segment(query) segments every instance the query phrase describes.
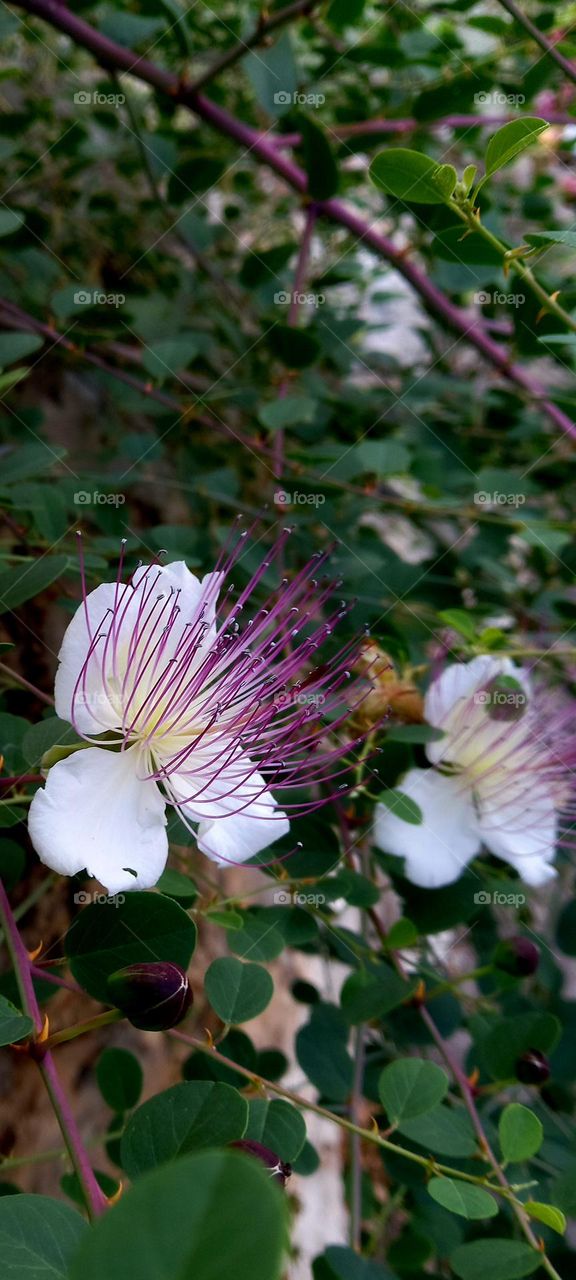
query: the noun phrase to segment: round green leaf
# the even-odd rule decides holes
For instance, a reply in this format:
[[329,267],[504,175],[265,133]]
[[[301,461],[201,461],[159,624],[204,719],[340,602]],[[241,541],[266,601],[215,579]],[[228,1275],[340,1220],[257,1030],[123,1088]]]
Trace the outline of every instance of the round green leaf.
[[215,960],[208,968],[205,978],[205,991],[211,1006],[224,1022],[237,1024],[250,1020],[260,1014],[268,1005],[272,997],[274,988],[271,976],[262,966],[252,963],[244,963],[234,958],[222,957]]
[[255,961],[269,961],[278,957],[284,948],[285,943],[283,935],[277,925],[276,918],[272,909],[263,909],[251,914],[247,912],[241,915],[242,927],[232,932],[229,941],[229,949],[238,956]]
[[13,1280],[68,1280],[68,1265],[84,1233],[88,1231],[87,1224],[77,1211],[65,1204],[43,1195],[21,1194],[15,1196],[8,1196],[0,1198],[0,1254],[4,1276]]
[[257,1098],[250,1101],[248,1123],[244,1137],[259,1142],[277,1153],[281,1160],[293,1163],[300,1153],[306,1140],[306,1127],[304,1119],[300,1112],[288,1102],[281,1099],[268,1100],[263,1098]]
[[457,180],[456,170],[451,165],[441,164],[418,152],[400,147],[392,147],[384,150],[375,157],[370,169],[370,176],[375,185],[387,193],[403,200],[416,203],[437,204],[447,203],[453,193]]
[[178,1084],[155,1096],[141,1106],[130,1119],[122,1138],[121,1150],[123,1167],[131,1178],[199,1148],[225,1145],[244,1136],[248,1119],[248,1103],[238,1092],[227,1084],[204,1080],[199,1080]]
[[503,1238],[492,1238],[484,1240],[479,1240],[459,1246],[450,1257],[450,1262],[455,1274],[463,1280],[488,1280],[517,1280],[532,1273],[540,1266],[541,1256],[538,1252],[522,1242]]
[[142,1089],[143,1071],[135,1055],[121,1048],[110,1048],[104,1050],[97,1063],[96,1072],[98,1086],[107,1105],[115,1112],[123,1112],[137,1105]]
[[476,1148],[476,1138],[467,1114],[461,1109],[454,1109],[441,1105],[428,1112],[417,1117],[400,1121],[398,1128],[400,1133],[428,1151],[451,1157],[468,1157],[474,1155]]
[[504,1159],[508,1161],[517,1162],[528,1160],[538,1152],[543,1140],[543,1127],[537,1116],[525,1106],[517,1103],[510,1103],[502,1112],[499,1123],[499,1140]]
[[451,1212],[470,1220],[490,1218],[498,1214],[499,1208],[496,1199],[486,1191],[479,1187],[449,1178],[434,1177],[428,1184],[427,1189],[432,1198],[444,1208]]
[[125,1280],[128,1273],[131,1280],[223,1280],[223,1276],[241,1280],[280,1280],[285,1239],[285,1210],[281,1192],[257,1161],[240,1153],[211,1151],[186,1157],[144,1176],[92,1229],[75,1256],[66,1280]]
[[196,943],[196,928],[184,910],[171,899],[157,894],[133,891],[122,900],[112,898],[103,903],[94,903],[81,912],[66,935],[65,948],[72,972],[77,982],[97,1000],[109,1003],[107,980],[112,973],[134,962],[171,961],[185,970],[189,964]]
[[432,1110],[443,1101],[449,1086],[449,1079],[445,1071],[434,1063],[415,1058],[399,1059],[385,1067],[379,1079],[379,1095],[390,1122],[395,1124],[402,1120],[419,1116]]

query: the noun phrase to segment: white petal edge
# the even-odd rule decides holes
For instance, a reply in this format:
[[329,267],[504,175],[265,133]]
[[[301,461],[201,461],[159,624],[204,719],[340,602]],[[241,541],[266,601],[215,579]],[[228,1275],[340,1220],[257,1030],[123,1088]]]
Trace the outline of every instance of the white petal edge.
[[414,884],[427,888],[437,888],[457,880],[467,865],[480,851],[481,842],[471,794],[461,778],[442,775],[433,769],[425,770],[415,768],[409,771],[398,784],[398,788],[416,802],[422,810],[423,820],[419,825],[402,821],[381,803],[377,804],[375,812],[374,841],[379,848],[392,855],[405,858],[405,876]]
[[[474,693],[481,690],[498,676],[512,677],[520,683],[529,698],[531,694],[530,682],[526,672],[514,664],[510,659],[487,655],[481,655],[466,663],[458,662],[448,665],[427,690],[424,701],[424,718],[431,725],[446,730],[445,737],[427,745],[426,754],[432,763],[451,758],[449,749],[450,727],[457,705],[473,698]],[[483,709],[479,707],[477,712],[481,722]],[[471,705],[471,714],[478,709]]]
[[157,882],[167,861],[168,847],[164,798],[155,782],[141,780],[145,771],[139,751],[134,748],[122,753],[89,746],[57,764],[50,770],[44,789],[37,792],[31,804],[28,823],[31,840],[41,860],[55,871],[70,876],[85,869],[102,883],[111,894],[149,888]]
[[490,852],[505,861],[516,870],[521,880],[528,885],[538,887],[547,883],[556,877],[557,871],[551,864],[555,856],[557,837],[557,815],[551,802],[543,798],[531,801],[527,798],[523,807],[521,801],[497,811],[494,807],[491,811],[480,813],[479,824],[483,842]]
[[213,861],[226,865],[243,863],[288,833],[290,826],[287,816],[277,805],[261,774],[255,770],[246,755],[237,753],[233,761],[218,772],[218,762],[206,760],[205,788],[203,783],[201,761],[196,761],[197,772],[191,777],[184,774],[174,775],[170,778],[170,791],[176,800],[187,800],[194,789],[199,792],[198,798],[183,804],[182,809],[187,819],[199,823],[197,841],[199,849]]

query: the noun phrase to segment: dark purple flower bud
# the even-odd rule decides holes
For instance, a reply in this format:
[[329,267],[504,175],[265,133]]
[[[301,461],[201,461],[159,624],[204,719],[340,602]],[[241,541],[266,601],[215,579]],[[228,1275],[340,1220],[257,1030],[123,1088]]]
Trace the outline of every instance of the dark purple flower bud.
[[128,1019],[135,1028],[151,1031],[167,1030],[181,1022],[191,1005],[193,997],[187,976],[179,966],[170,962],[145,962],[132,964],[113,973],[108,979],[108,987],[111,1001]]
[[268,1148],[256,1141],[248,1139],[243,1139],[232,1143],[231,1146],[259,1160],[268,1170],[270,1174],[284,1187],[287,1180],[292,1174],[292,1168],[290,1164],[281,1160],[277,1154]]
[[522,1083],[538,1085],[546,1082],[550,1075],[550,1066],[546,1057],[541,1051],[534,1049],[529,1049],[516,1061],[516,1076]]
[[536,972],[540,959],[540,952],[538,947],[528,938],[521,936],[514,936],[500,942],[494,951],[493,960],[495,967],[511,975],[521,977],[528,976]]

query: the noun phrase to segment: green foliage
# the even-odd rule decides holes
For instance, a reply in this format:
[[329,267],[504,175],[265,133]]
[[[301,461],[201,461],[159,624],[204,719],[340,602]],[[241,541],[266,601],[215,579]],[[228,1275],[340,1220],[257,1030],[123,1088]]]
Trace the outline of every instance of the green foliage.
[[0,995],[0,1045],[9,1045],[19,1041],[29,1036],[33,1030],[33,1023],[31,1019],[20,1012],[8,999]]
[[[403,822],[402,839],[426,842],[426,815],[403,780],[450,744],[450,727],[428,724],[425,693],[441,666],[491,654],[527,667],[544,696],[540,737],[548,739],[555,705],[574,708],[575,532],[574,480],[576,315],[572,86],[519,18],[475,0],[389,7],[352,0],[293,6],[139,0],[58,6],[21,1],[0,13],[5,109],[0,116],[4,200],[0,213],[0,874],[35,969],[18,983],[5,920],[0,1011],[6,1090],[43,1060],[27,1005],[33,983],[63,1088],[70,1081],[60,1037],[84,1030],[88,1042],[69,1102],[89,1164],[109,1157],[118,1175],[94,1174],[113,1206],[88,1225],[86,1189],[63,1136],[33,1150],[8,1093],[0,1205],[0,1273],[14,1280],[279,1280],[290,1266],[292,1216],[325,1185],[325,1146],[306,1141],[307,1108],[318,1107],[341,1132],[342,1222],[318,1221],[317,1256],[298,1259],[319,1280],[406,1280],[416,1275],[488,1280],[573,1272],[576,1025],[571,966],[576,950],[574,873],[569,845],[556,850],[557,884],[534,887],[485,845],[454,881],[432,890],[409,882],[398,859],[373,844],[375,803]],[[291,652],[310,641],[306,671],[321,663],[323,697],[281,673],[281,716],[303,719],[300,753],[311,782],[293,789],[291,747],[277,774],[265,767],[280,717],[253,760],[290,816],[290,832],[243,865],[216,867],[199,851],[195,828],[168,805],[169,861],[155,888],[109,899],[80,876],[69,881],[42,868],[25,830],[28,807],[47,770],[91,745],[69,722],[62,687],[50,704],[62,635],[86,592],[120,576],[128,583],[139,563],[184,561],[202,579],[226,555],[236,514],[251,528],[218,624],[258,627],[279,582],[291,583],[314,552],[331,554],[294,625]],[[109,1027],[112,972],[155,959],[187,969],[196,1003],[183,1029],[158,1033],[153,1044],[124,1020]],[[357,641],[365,632],[387,657],[334,725],[332,670],[339,652],[357,676]],[[344,742],[352,775],[317,785],[305,727],[322,721],[328,752]],[[491,965],[499,941],[520,935],[539,943],[538,972],[514,976]],[[553,5],[531,15],[543,39],[573,63],[570,7]],[[257,1158],[226,1149],[245,1137],[310,1179],[287,1195]],[[472,1120],[450,1054],[468,1075],[467,1099],[514,1193],[506,1197]],[[99,57],[66,32],[75,16],[113,44]],[[262,567],[254,600],[234,617],[234,603]],[[329,576],[345,604],[317,604]],[[279,558],[267,553],[282,528],[293,530]],[[523,1212],[546,1252],[529,1244],[518,1221]],[[264,717],[267,694],[253,707],[246,678],[247,716]],[[214,701],[213,733],[221,734],[228,712]],[[536,810],[548,775],[533,778]],[[52,1187],[56,1198],[28,1194],[29,1186]],[[69,1002],[57,979],[82,988]],[[104,721],[98,744],[115,749]],[[82,584],[75,531],[82,530]],[[505,676],[499,693],[523,687]],[[330,632],[316,651],[315,626]]]
[[267,1006],[272,998],[274,986],[272,978],[262,966],[254,963],[243,963],[237,959],[222,957],[212,962],[205,975],[205,986],[206,994],[214,1010],[225,1023],[242,1023],[259,1015]]
[[244,1098],[227,1084],[204,1081],[195,1081],[176,1085],[162,1093],[157,1094],[138,1109],[131,1118],[122,1139],[122,1164],[129,1176],[135,1178],[151,1169],[197,1149],[224,1145],[245,1136],[248,1119],[248,1106]]
[[449,1085],[449,1079],[445,1072],[433,1063],[411,1059],[399,1059],[385,1068],[380,1077],[379,1084],[379,1094],[390,1123],[396,1124],[403,1120],[408,1120],[432,1110],[445,1098]]
[[107,1003],[109,998],[107,979],[116,971],[138,961],[160,960],[173,962],[186,970],[196,945],[196,928],[183,909],[175,902],[163,896],[133,892],[122,900],[112,898],[107,902],[94,902],[80,913],[66,935],[65,946],[71,970],[77,980],[91,996]]
[[543,1129],[540,1120],[529,1109],[518,1103],[511,1103],[503,1110],[499,1123],[499,1137],[503,1158],[508,1161],[523,1161],[529,1159],[537,1153],[541,1145],[543,1137]]
[[[99,1280],[104,1272],[112,1280],[119,1280],[126,1272],[126,1249],[129,1242],[131,1272],[139,1280],[217,1280],[224,1274],[234,1274],[240,1280],[280,1280],[285,1227],[280,1194],[268,1176],[246,1157],[233,1153],[214,1151],[186,1157],[142,1177],[131,1191],[98,1223],[87,1243],[74,1254],[68,1280]],[[254,1229],[255,1206],[257,1206],[258,1230]]]
[[82,1238],[87,1231],[86,1223],[77,1211],[47,1196],[21,1194],[16,1196],[5,1196],[0,1201],[0,1247],[5,1273],[16,1280],[68,1280],[70,1262]]

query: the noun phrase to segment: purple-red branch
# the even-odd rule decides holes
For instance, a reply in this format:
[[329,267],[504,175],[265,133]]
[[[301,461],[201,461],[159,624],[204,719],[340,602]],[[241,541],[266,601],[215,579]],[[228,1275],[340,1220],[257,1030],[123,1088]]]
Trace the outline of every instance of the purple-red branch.
[[[306,195],[307,181],[305,173],[291,160],[281,154],[274,140],[261,134],[163,68],[106,37],[56,0],[16,0],[17,6],[45,20],[67,35],[77,44],[90,51],[104,68],[117,70],[134,75],[171,99],[187,107],[222,134],[232,139],[267,165],[299,193]],[[392,265],[417,292],[429,308],[444,324],[472,346],[505,377],[538,403],[560,432],[576,439],[576,424],[549,399],[546,389],[519,365],[511,362],[508,353],[485,333],[478,318],[452,303],[405,254],[370,223],[340,200],[333,199],[315,203],[318,215],[344,227]]]
[[[47,1050],[38,1055],[38,1065],[55,1110],[62,1133],[78,1178],[87,1198],[88,1207],[92,1218],[100,1214],[107,1208],[107,1201],[95,1177],[74,1116],[57,1073],[52,1053]],[[33,982],[33,966],[19,931],[2,881],[0,881],[0,912],[25,1011],[33,1021],[37,1036],[43,1031],[44,1018],[38,1004]]]

